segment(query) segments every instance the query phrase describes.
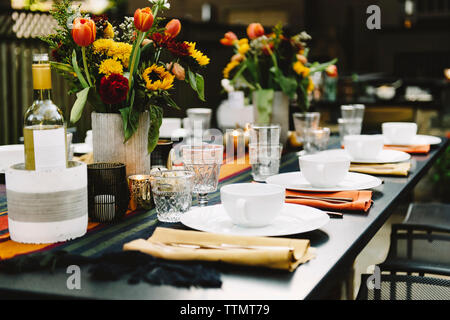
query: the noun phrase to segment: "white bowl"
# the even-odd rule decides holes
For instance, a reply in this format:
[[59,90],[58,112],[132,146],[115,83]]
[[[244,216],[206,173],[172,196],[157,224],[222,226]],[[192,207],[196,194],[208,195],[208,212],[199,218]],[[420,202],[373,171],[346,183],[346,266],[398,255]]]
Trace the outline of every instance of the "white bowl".
[[315,155],[311,155],[301,156],[299,159],[300,170],[305,179],[314,187],[323,188],[332,187],[336,186],[344,180],[347,175],[350,165],[350,158],[347,156],[331,156],[324,154],[317,154]]
[[18,145],[6,145],[0,146],[0,173],[4,173],[7,168],[14,164],[20,163],[24,163],[24,145],[20,144],[16,144]]

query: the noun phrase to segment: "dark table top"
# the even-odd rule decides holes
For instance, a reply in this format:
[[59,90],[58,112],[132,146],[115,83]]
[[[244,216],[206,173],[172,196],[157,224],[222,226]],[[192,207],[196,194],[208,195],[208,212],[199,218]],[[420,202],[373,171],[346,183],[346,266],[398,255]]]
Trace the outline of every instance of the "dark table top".
[[[170,286],[156,286],[145,283],[130,285],[124,280],[112,282],[95,282],[90,280],[87,271],[81,268],[81,290],[68,290],[66,283],[69,275],[63,270],[50,274],[46,272],[36,272],[17,275],[0,274],[0,296],[13,293],[17,298],[26,295],[47,295],[55,297],[116,299],[166,299],[177,300],[182,299],[207,300],[211,299],[226,300],[253,299],[258,300],[289,299],[316,299],[326,296],[330,288],[339,281],[352,265],[355,258],[389,217],[401,197],[408,194],[428,170],[448,144],[448,140],[444,139],[441,144],[433,147],[428,155],[416,155],[412,157],[412,170],[408,177],[382,177],[384,184],[372,190],[374,203],[368,214],[345,214],[344,219],[331,219],[329,223],[319,230],[294,236],[310,239],[313,247],[317,248],[317,258],[299,267],[292,273],[271,270],[251,268],[230,267],[222,276],[223,286],[219,289],[209,289],[197,288],[183,289]],[[297,161],[291,161],[292,166],[283,168],[280,172],[298,170]]]

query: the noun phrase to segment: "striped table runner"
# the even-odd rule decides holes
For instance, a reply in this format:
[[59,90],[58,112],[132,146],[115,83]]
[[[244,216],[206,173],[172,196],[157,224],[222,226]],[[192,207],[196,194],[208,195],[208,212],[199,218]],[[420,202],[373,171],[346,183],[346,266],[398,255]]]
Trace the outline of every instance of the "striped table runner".
[[[124,243],[139,238],[147,238],[151,236],[155,228],[159,226],[186,229],[181,223],[173,224],[159,222],[157,218],[155,209],[148,211],[140,211],[128,212],[125,218],[118,223],[112,224],[95,223],[90,222],[88,226],[88,232],[83,237],[62,243],[37,245],[33,244],[23,244],[12,241],[9,236],[8,227],[6,195],[5,185],[0,185],[0,259],[7,259],[17,255],[53,249],[64,250],[76,254],[81,254],[87,256],[94,256],[113,251],[121,251]],[[219,187],[216,192],[209,195],[209,204],[215,204],[220,202],[220,187],[227,184],[252,181],[251,172],[251,167],[247,158],[244,164],[225,164],[221,166],[220,175]],[[280,168],[280,172],[298,171],[298,162],[295,153],[283,155]]]

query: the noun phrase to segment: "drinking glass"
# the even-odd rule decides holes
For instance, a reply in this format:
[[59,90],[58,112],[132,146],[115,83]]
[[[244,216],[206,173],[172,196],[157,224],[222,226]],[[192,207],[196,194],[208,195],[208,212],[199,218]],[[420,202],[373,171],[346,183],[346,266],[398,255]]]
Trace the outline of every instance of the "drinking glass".
[[184,164],[184,168],[193,172],[194,174],[194,181],[193,192],[198,195],[198,202],[199,206],[206,206],[208,202],[208,194],[217,190],[220,168],[223,161],[223,145],[201,144],[199,145],[187,145],[181,146],[181,153]]
[[249,130],[250,138],[249,143],[252,144],[275,145],[279,145],[280,141],[281,126],[278,124],[263,124],[255,123],[250,125]]
[[211,117],[212,113],[212,109],[204,108],[191,108],[186,111],[187,112],[189,127],[191,134],[197,135],[201,137],[204,131],[210,128]]
[[299,142],[303,142],[305,141],[305,137],[307,132],[312,129],[317,129],[319,126],[320,117],[320,113],[318,112],[309,112],[305,113],[294,113],[293,116],[294,124],[297,138]]
[[180,221],[182,215],[190,209],[192,202],[192,193],[194,181],[194,173],[186,170],[167,170],[163,171],[159,171],[152,174],[151,184],[158,220],[172,223]]
[[360,119],[362,120],[364,115],[365,107],[363,104],[354,104],[350,105],[342,105],[341,108],[341,118],[346,119]]
[[260,182],[264,182],[267,178],[271,176],[279,173],[280,160],[282,151],[282,144],[267,145],[261,144],[249,144],[249,157],[250,163],[252,167],[252,175],[254,180]]
[[306,154],[313,154],[326,149],[327,148],[330,136],[330,129],[325,127],[324,128],[310,129],[305,134],[305,138],[304,149],[306,152]]
[[341,144],[343,144],[343,140],[346,135],[357,135],[361,134],[362,123],[362,119],[358,118],[354,118],[348,119],[339,118],[338,121],[340,138],[341,140]]

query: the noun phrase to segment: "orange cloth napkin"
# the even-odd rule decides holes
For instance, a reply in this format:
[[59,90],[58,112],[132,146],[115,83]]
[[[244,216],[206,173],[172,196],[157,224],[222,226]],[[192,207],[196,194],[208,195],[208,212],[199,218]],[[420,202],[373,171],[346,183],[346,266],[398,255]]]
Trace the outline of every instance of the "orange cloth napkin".
[[427,154],[430,150],[430,146],[429,144],[427,145],[413,145],[409,146],[393,145],[386,145],[385,144],[384,149],[389,150],[393,150],[402,151],[407,153],[420,154]]
[[340,203],[329,202],[321,200],[287,198],[285,201],[287,203],[300,204],[327,210],[359,211],[367,212],[370,208],[373,202],[372,197],[372,191],[363,190],[361,191],[346,191],[327,193],[308,193],[289,190],[286,190],[286,196],[291,195],[297,195],[317,197],[333,197],[352,198],[353,200],[352,202]]

